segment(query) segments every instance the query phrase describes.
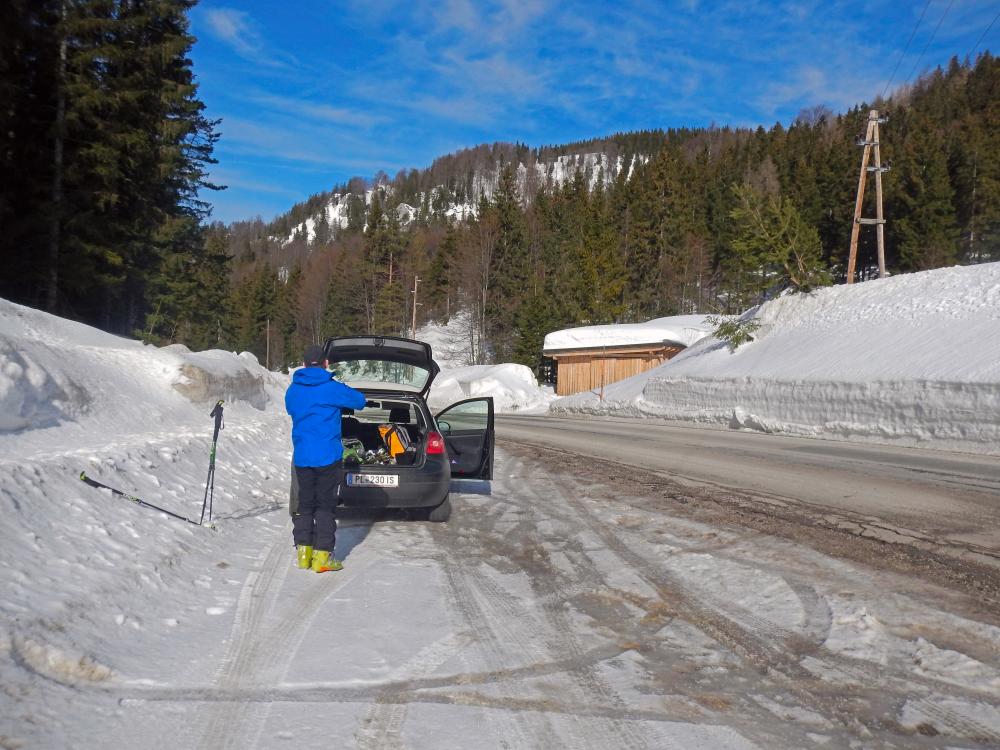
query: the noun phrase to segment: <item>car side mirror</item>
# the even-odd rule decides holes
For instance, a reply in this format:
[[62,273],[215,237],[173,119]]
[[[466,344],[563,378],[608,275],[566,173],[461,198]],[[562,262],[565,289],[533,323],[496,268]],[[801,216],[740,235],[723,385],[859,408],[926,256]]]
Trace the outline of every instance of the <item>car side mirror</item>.
[[445,421],[438,421],[438,425],[439,429],[442,434],[450,434],[452,428],[449,422]]

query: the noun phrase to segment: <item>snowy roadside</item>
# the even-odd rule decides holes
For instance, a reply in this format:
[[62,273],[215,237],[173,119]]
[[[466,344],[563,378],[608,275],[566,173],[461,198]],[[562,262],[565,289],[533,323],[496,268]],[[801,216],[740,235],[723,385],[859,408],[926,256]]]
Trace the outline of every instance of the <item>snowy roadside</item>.
[[160,588],[143,581],[121,609],[97,591],[92,616],[62,621],[72,635],[103,625],[111,634],[91,645],[87,662],[25,660],[10,668],[9,736],[43,746],[238,749],[288,747],[321,736],[334,745],[363,748],[628,748],[707,747],[719,750],[776,750],[835,747],[991,748],[1000,738],[1000,629],[962,593],[828,557],[791,541],[664,511],[661,497],[643,497],[644,480],[553,465],[530,452],[500,450],[494,483],[455,483],[456,512],[447,526],[359,517],[343,522],[337,543],[347,563],[343,574],[320,576],[292,569],[281,511],[232,520],[215,556],[194,551],[193,581],[179,575]]
[[553,401],[551,412],[642,417],[723,424],[730,427],[814,437],[857,440],[994,454],[1000,451],[1000,263],[943,269],[823,289],[807,295],[786,296],[766,303],[752,315],[761,325],[754,340],[731,353],[725,344],[709,336],[660,367],[606,387],[603,402],[596,393],[580,393]]
[[[255,556],[257,523],[245,520],[277,514],[281,521],[288,482],[288,425],[279,403],[284,379],[263,369],[252,356],[216,351],[193,353],[177,346],[160,349],[0,300],[0,607],[0,679],[38,721],[44,722],[50,710],[43,698],[45,684],[27,678],[33,673],[61,675],[67,679],[101,683],[114,673],[99,655],[115,654],[115,669],[137,667],[149,656],[137,645],[153,642],[175,655],[179,665],[195,663],[218,646],[209,637],[215,620],[232,609],[229,591],[238,577],[225,572],[245,555]],[[182,516],[199,519],[204,496],[213,423],[208,413],[217,399],[225,399],[225,428],[219,438],[214,503],[218,532],[188,524],[83,484],[80,472]]]
[[[1000,633],[990,609],[957,591],[831,558],[786,540],[671,512],[633,471],[612,478],[588,462],[544,461],[533,451],[498,450],[494,482],[454,483],[456,512],[447,526],[368,517],[347,519],[337,537],[344,573],[321,576],[293,569],[286,506],[289,429],[278,398],[283,382],[244,356],[149,348],[27,310],[0,308],[2,398],[29,422],[0,432],[0,622],[0,747],[271,748],[325,741],[364,748],[571,747],[575,749],[709,747],[730,750],[842,747],[990,747],[1000,742]],[[84,486],[77,478],[80,469],[189,517],[200,509],[211,434],[210,408],[216,386],[235,395],[219,445],[215,506],[218,532],[183,523]],[[209,385],[196,404],[176,390],[193,382]]]

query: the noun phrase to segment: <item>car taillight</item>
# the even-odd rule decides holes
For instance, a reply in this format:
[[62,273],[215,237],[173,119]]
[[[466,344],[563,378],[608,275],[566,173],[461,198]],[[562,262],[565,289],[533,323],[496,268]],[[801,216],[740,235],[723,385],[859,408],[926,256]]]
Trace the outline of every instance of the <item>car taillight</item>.
[[440,455],[445,453],[445,445],[443,437],[437,431],[433,431],[428,434],[427,445],[427,455]]

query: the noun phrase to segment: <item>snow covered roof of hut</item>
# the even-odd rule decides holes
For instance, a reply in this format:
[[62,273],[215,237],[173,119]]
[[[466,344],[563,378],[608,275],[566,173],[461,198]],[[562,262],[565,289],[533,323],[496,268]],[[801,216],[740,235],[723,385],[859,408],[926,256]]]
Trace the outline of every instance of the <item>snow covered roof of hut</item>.
[[643,323],[588,326],[567,329],[546,334],[542,351],[549,353],[577,349],[594,349],[633,346],[654,345],[669,343],[686,347],[709,335],[713,328],[702,315],[685,315],[659,318]]

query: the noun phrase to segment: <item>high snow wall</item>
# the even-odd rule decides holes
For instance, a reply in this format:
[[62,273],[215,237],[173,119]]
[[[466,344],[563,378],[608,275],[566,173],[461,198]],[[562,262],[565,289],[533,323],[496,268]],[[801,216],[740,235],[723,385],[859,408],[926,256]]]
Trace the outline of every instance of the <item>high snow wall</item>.
[[731,352],[725,343],[709,336],[662,366],[606,388],[603,402],[593,393],[577,394],[555,401],[552,411],[614,414],[705,422],[765,431],[839,439],[855,439],[1000,454],[1000,263],[944,269],[822,289],[811,294],[789,295],[769,302],[744,316],[761,324],[753,341]]

